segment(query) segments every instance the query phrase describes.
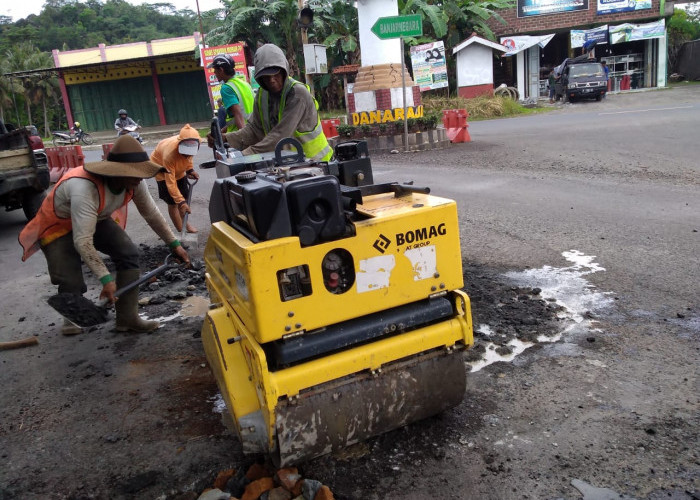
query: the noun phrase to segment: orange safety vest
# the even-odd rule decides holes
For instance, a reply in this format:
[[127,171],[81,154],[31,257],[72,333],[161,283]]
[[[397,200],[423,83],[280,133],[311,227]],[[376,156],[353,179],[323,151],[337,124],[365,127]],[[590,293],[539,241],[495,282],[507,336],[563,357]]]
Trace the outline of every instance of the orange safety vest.
[[[43,202],[37,214],[23,229],[19,235],[19,242],[24,250],[21,261],[25,261],[42,247],[72,231],[72,221],[70,217],[59,217],[56,213],[54,203],[54,195],[59,185],[69,179],[78,177],[92,181],[98,189],[99,197],[98,214],[104,209],[105,201],[105,184],[103,179],[86,171],[80,166],[69,170],[56,184]],[[111,216],[123,230],[126,226],[127,214],[127,205],[133,197],[133,191],[128,190],[125,195],[124,201],[121,207],[114,211]]]

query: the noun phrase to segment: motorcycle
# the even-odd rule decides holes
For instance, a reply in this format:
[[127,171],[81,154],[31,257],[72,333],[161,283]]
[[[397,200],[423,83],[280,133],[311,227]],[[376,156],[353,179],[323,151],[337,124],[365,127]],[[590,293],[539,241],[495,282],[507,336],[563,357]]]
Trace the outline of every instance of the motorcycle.
[[53,145],[57,147],[60,146],[71,145],[76,144],[81,142],[86,145],[91,145],[95,142],[91,135],[80,128],[75,131],[52,131],[53,139]]
[[136,130],[140,129],[142,127],[138,125],[131,125],[121,128],[118,132],[118,136],[124,135],[127,133],[139,141],[139,143],[144,144],[144,141]]

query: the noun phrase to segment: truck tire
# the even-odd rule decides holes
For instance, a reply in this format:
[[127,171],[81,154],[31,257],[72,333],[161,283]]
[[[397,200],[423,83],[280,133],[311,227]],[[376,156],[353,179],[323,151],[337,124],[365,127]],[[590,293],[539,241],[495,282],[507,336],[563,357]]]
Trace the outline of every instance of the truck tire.
[[28,221],[32,220],[40,208],[43,201],[46,196],[46,191],[36,191],[30,189],[25,192],[22,199],[22,208],[25,215]]

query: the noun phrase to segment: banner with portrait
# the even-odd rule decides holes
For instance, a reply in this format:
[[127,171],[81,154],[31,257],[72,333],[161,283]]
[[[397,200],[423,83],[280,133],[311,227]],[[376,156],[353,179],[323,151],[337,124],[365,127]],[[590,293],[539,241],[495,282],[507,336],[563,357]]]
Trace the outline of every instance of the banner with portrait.
[[411,60],[413,72],[413,77],[415,84],[419,86],[421,92],[435,89],[448,87],[447,71],[444,44],[442,41],[429,43],[410,47]]

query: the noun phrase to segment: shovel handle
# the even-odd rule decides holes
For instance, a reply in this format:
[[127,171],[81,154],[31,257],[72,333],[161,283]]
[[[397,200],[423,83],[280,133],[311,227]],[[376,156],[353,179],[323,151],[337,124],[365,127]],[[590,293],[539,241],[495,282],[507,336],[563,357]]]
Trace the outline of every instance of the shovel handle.
[[[193,188],[199,180],[197,179],[193,179],[193,182],[190,182],[189,178],[186,177],[187,181],[189,185],[188,194],[186,201],[187,205],[190,206],[192,195]],[[180,235],[180,241],[184,240],[187,230],[186,230],[189,213],[185,213],[182,223],[182,229]]]
[[[139,286],[149,280],[153,277],[158,275],[164,271],[169,267],[172,254],[168,254],[165,259],[164,263],[160,266],[146,273],[136,280],[117,290],[114,295],[117,297]],[[108,300],[103,300],[98,304],[100,307],[104,307],[108,305]]]

